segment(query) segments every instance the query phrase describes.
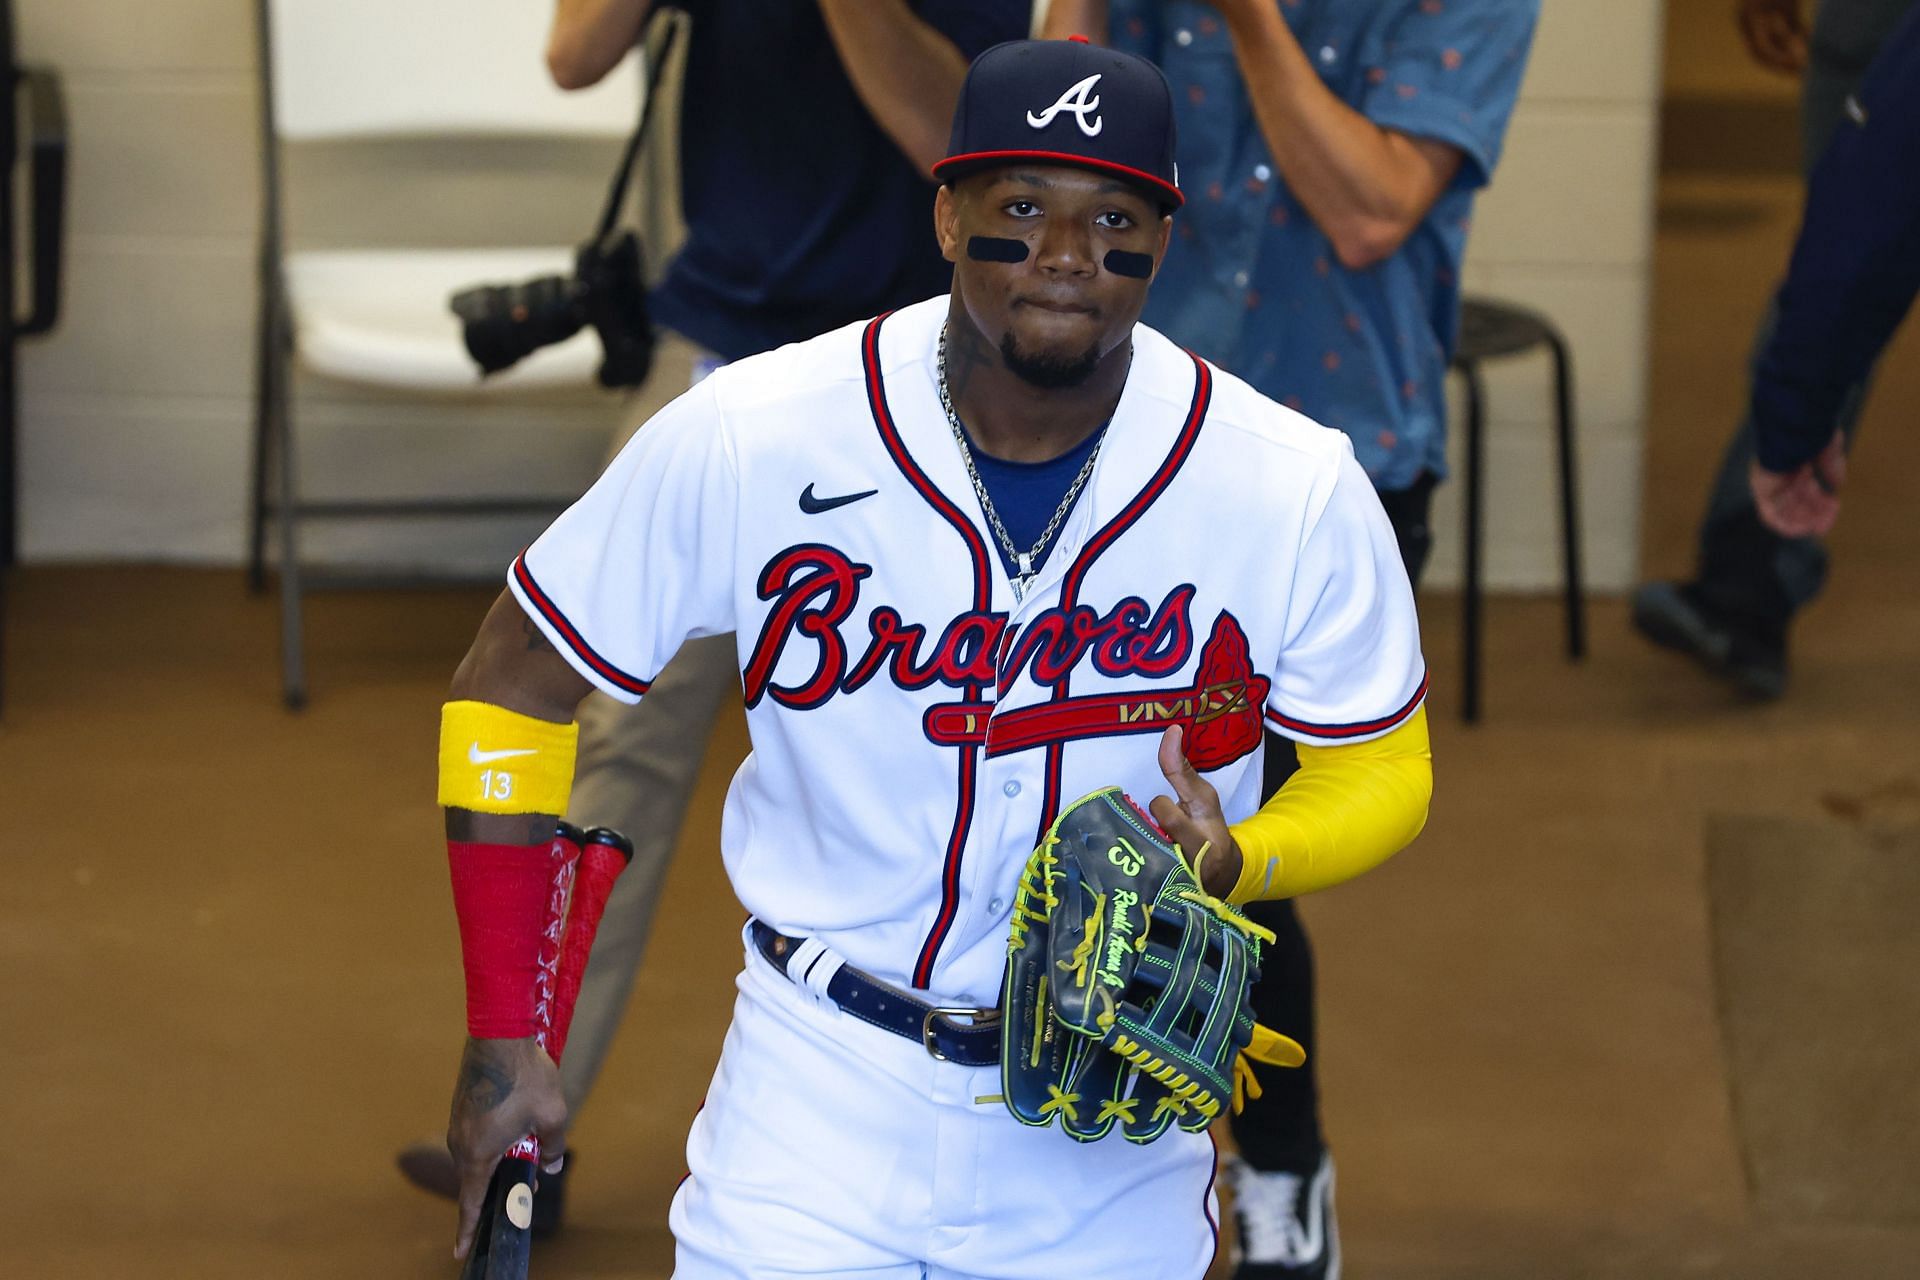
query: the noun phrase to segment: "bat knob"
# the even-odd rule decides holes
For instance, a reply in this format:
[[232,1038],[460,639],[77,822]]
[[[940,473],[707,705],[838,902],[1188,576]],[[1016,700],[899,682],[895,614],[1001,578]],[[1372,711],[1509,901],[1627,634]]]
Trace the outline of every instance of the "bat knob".
[[506,1198],[504,1208],[507,1217],[514,1227],[524,1231],[529,1229],[532,1221],[534,1196],[533,1189],[525,1183],[517,1183],[511,1189]]
[[632,841],[617,830],[605,827],[596,827],[586,831],[579,840],[583,848],[594,845],[601,845],[612,848],[619,852],[627,862],[631,862],[634,851]]

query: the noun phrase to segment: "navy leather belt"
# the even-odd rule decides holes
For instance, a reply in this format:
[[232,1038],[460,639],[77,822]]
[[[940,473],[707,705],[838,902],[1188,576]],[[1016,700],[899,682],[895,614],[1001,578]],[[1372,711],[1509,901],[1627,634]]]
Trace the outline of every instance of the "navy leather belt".
[[[934,1006],[844,963],[827,983],[827,995],[840,1009],[869,1024],[920,1044],[936,1059],[970,1067],[993,1066],[999,1064],[1001,1032],[999,1009]],[[807,975],[789,973],[787,963],[801,947],[804,940],[789,938],[754,918],[750,926],[751,936],[762,955],[790,980],[803,985]],[[971,1022],[955,1022],[955,1018],[971,1018]]]

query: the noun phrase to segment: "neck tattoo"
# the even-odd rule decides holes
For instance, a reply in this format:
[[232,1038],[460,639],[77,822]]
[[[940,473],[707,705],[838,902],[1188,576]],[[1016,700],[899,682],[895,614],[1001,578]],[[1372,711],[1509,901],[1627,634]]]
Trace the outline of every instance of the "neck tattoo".
[[940,403],[956,441],[970,481],[992,532],[1005,555],[1017,568],[1009,582],[1016,602],[1022,601],[1038,572],[1038,564],[1092,473],[1104,442],[1105,424],[1101,427],[1093,448],[1034,544],[1024,553],[1017,548],[999,515],[977,468],[971,442],[952,403],[947,374],[947,327],[943,325],[937,347],[937,384]]

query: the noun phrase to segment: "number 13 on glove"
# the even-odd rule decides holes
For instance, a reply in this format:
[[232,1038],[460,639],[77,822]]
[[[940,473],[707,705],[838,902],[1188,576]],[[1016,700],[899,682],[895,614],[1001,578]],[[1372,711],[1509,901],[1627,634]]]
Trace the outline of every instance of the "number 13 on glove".
[[1130,1142],[1152,1142],[1174,1124],[1202,1132],[1230,1101],[1238,1111],[1245,1092],[1260,1095],[1247,1059],[1294,1068],[1306,1060],[1299,1044],[1255,1024],[1248,992],[1259,974],[1260,945],[1274,936],[1201,887],[1196,866],[1116,787],[1085,796],[1062,811],[1026,864],[1017,892],[1003,994],[1002,1082],[1006,1106],[1023,1123],[1045,1127],[1056,1120],[1078,1141],[1097,1141],[1117,1124]]

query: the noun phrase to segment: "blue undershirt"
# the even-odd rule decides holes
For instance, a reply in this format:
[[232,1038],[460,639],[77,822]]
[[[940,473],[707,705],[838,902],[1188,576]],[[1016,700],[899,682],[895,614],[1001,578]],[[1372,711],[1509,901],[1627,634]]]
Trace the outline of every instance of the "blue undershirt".
[[[974,462],[990,498],[1016,548],[1025,553],[1039,537],[1083,465],[1105,433],[1104,424],[1066,454],[1044,462],[1026,463],[1009,461],[989,456],[975,443],[972,447]],[[989,529],[987,533],[1010,578],[1020,571]],[[1035,570],[1043,564],[1059,540],[1058,530],[1034,562]]]

